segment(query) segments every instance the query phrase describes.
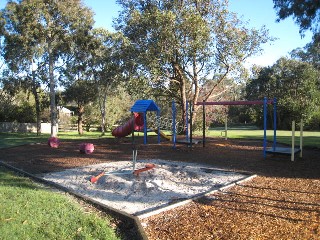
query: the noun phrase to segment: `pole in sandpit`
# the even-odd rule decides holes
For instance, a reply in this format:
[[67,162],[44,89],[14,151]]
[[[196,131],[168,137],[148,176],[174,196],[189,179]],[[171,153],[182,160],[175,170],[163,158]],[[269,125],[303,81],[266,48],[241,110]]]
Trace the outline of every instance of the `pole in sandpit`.
[[137,149],[133,149],[133,173],[135,170],[136,161],[137,155]]

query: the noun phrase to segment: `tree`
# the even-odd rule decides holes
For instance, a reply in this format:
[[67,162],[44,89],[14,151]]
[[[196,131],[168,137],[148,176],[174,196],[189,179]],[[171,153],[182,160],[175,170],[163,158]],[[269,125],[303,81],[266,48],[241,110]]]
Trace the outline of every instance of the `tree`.
[[295,49],[291,52],[291,57],[295,59],[310,63],[314,65],[319,71],[320,69],[320,34],[314,36],[314,40],[309,43],[302,49],[301,48]]
[[129,96],[125,88],[122,85],[125,85],[124,84],[121,84],[121,85],[117,87],[117,91],[112,91],[109,95],[108,102],[107,100],[108,108],[106,109],[106,113],[108,117],[108,122],[109,128],[112,128],[112,126],[118,124],[123,124],[129,120],[132,116],[130,111],[128,111],[133,104],[133,102],[130,95]]
[[76,102],[77,106],[78,122],[77,120],[78,126],[78,132],[81,136],[83,133],[83,118],[85,111],[85,105],[89,103],[94,101],[96,98],[96,88],[93,82],[87,81],[84,77],[83,79],[79,79],[73,83],[73,84],[66,88],[66,89],[63,94],[65,102],[72,102],[72,101]]
[[300,33],[304,32],[304,31],[309,29],[315,32],[319,32],[320,10],[320,2],[318,1],[293,0],[273,0],[274,4],[274,8],[276,9],[278,17],[278,21],[285,19],[290,16],[294,17],[295,21],[300,27]]
[[99,108],[101,115],[101,125],[102,135],[106,134],[105,133],[106,127],[106,113],[107,97],[117,90],[124,78],[123,75],[123,57],[122,57],[124,50],[126,47],[126,42],[122,34],[118,33],[111,33],[103,29],[95,29],[93,33],[95,44],[95,48],[92,49],[91,53],[91,57],[88,63],[88,67],[89,67],[93,77],[93,79],[97,87],[98,102]]
[[61,70],[61,80],[69,85],[80,78],[83,81],[89,81],[94,83],[95,87],[99,110],[101,117],[101,123],[102,135],[104,135],[106,127],[106,110],[107,96],[111,94],[112,91],[116,91],[123,78],[123,74],[122,70],[123,66],[123,60],[122,56],[125,45],[125,40],[121,33],[111,33],[104,29],[100,28],[88,32],[86,36],[82,36],[77,43],[72,46],[71,51],[73,53],[66,63],[66,67]]
[[12,121],[11,115],[10,113],[14,112],[15,104],[14,105],[14,100],[12,96],[2,89],[0,89],[0,121],[3,122]]
[[[260,52],[260,44],[267,42],[269,39],[267,30],[263,28],[259,30],[249,29],[232,13],[228,12],[226,3],[221,1],[206,0],[202,1],[189,0],[183,1],[173,1],[165,0],[159,1],[151,0],[147,1],[135,0],[117,0],[124,8],[116,22],[116,29],[121,31],[130,40],[132,48],[128,51],[128,58],[136,63],[130,66],[131,74],[135,73],[141,75],[140,79],[149,79],[150,86],[158,90],[158,94],[166,97],[168,103],[172,97],[181,107],[183,123],[186,115],[185,108],[187,100],[191,100],[193,105],[199,100],[209,100],[216,92],[219,86],[229,75],[239,73],[246,58]],[[199,108],[196,106],[193,112],[193,120],[197,112]]]
[[5,62],[3,60],[3,49],[4,51],[3,44],[3,38],[5,31],[4,27],[5,23],[5,22],[2,11],[0,11],[0,72],[2,71],[3,67],[5,64]]
[[26,72],[26,68],[30,66],[34,59],[37,61],[39,66],[47,72],[45,81],[49,85],[50,93],[51,133],[52,136],[56,135],[57,121],[56,105],[55,100],[55,89],[57,85],[55,74],[57,64],[62,62],[70,52],[71,44],[76,42],[78,38],[84,35],[93,26],[93,14],[89,9],[83,6],[80,0],[59,1],[55,0],[22,0],[18,1],[10,0],[1,14],[5,20],[5,57],[9,64],[11,70],[17,70],[23,68]]
[[5,89],[0,90],[0,122],[12,122],[29,123],[33,123],[35,120],[36,113],[35,115],[34,100],[32,94],[28,91],[22,88],[8,89],[9,91],[4,90],[7,88],[3,88]]
[[[246,87],[247,99],[252,100],[261,99],[265,97],[271,98],[276,97],[278,102],[277,122],[281,129],[290,129],[291,120],[296,120],[304,119],[307,123],[316,112],[317,108],[320,103],[319,96],[319,71],[312,65],[308,63],[300,61],[285,58],[281,58],[271,67],[262,68],[257,77],[250,82]],[[256,120],[260,121],[257,116],[262,116],[262,113],[256,115]]]

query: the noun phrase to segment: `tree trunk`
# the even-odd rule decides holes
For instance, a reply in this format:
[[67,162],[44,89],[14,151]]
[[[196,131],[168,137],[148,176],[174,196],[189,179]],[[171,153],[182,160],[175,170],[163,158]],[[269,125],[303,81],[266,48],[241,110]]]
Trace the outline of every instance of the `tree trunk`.
[[187,120],[186,122],[187,113],[186,104],[187,106],[187,101],[185,87],[186,87],[185,84],[185,80],[183,79],[181,79],[180,86],[181,102],[182,119],[182,122],[184,127],[184,131],[186,131],[186,126]]
[[38,87],[35,81],[35,72],[36,71],[32,70],[32,82],[33,80],[32,88],[33,94],[35,98],[36,112],[37,130],[37,136],[39,136],[41,132],[41,118],[40,113],[41,115],[40,103],[39,96],[37,91]]
[[101,116],[101,134],[102,136],[105,135],[106,127],[106,108],[107,94],[105,90],[102,94],[100,91],[99,98],[99,104]]
[[78,105],[78,131],[79,135],[82,135],[83,133],[83,122],[84,106],[82,105]]
[[51,135],[52,137],[56,137],[57,135],[57,115],[55,99],[55,87],[54,68],[54,62],[51,43],[51,40],[48,41],[48,45],[49,65],[49,69],[50,89],[50,110],[51,130]]
[[196,119],[196,116],[200,106],[197,106],[196,104],[198,101],[200,90],[198,83],[199,83],[198,75],[197,62],[195,57],[194,56],[193,63],[193,80],[194,92],[192,102],[192,109],[193,107],[192,116],[192,124],[194,124]]
[[177,74],[177,78],[178,78],[181,104],[182,121],[184,128],[184,133],[186,130],[186,105],[187,101],[186,90],[186,81],[184,77],[183,78],[183,73],[180,67],[177,63],[173,63],[173,67],[175,71]]

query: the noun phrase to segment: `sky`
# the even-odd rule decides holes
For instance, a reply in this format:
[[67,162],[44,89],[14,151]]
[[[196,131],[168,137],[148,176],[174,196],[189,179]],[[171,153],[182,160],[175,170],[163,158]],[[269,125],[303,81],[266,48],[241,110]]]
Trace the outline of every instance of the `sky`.
[[[289,52],[298,47],[304,47],[307,43],[311,42],[312,36],[311,32],[307,32],[305,37],[301,38],[299,31],[299,26],[295,24],[293,18],[289,18],[277,23],[276,20],[277,19],[276,12],[273,8],[273,0],[229,0],[229,10],[236,13],[244,21],[248,21],[249,26],[259,29],[264,25],[269,29],[270,36],[277,38],[277,40],[270,44],[270,43],[263,45],[263,51],[262,55],[253,57],[249,59],[247,65],[255,64],[263,66],[272,66],[280,57],[287,56]],[[92,9],[95,14],[94,18],[95,20],[95,27],[103,27],[111,31],[114,31],[112,24],[113,19],[117,17],[120,10],[121,10],[120,6],[116,4],[116,0],[83,0],[84,4]],[[6,2],[5,0],[0,0],[0,8],[4,7]]]
[[[276,12],[273,8],[273,0],[229,0],[229,10],[236,13],[244,21],[249,21],[249,26],[259,29],[264,25],[269,29],[270,36],[277,38],[278,39],[271,44],[270,43],[263,45],[263,51],[262,55],[253,57],[248,60],[248,65],[255,64],[263,66],[271,66],[281,57],[290,55],[287,54],[297,47],[303,47],[312,40],[312,33],[307,32],[305,37],[301,38],[299,31],[299,26],[295,24],[293,18],[289,18],[277,23],[276,20],[277,19]],[[104,27],[109,30],[113,30],[112,25],[112,19],[118,16],[118,12],[121,10],[120,6],[116,4],[116,0],[84,0],[85,5],[91,8],[95,13],[96,27]]]
[[245,20],[249,20],[249,26],[256,28],[261,28],[261,26],[265,25],[271,36],[278,39],[270,44],[263,45],[264,50],[263,55],[249,59],[251,63],[265,66],[274,64],[280,57],[289,56],[288,53],[299,47],[303,47],[312,40],[312,34],[310,31],[305,33],[305,37],[303,39],[299,32],[299,26],[294,21],[292,17],[276,22],[277,17],[275,9],[273,9],[273,0],[229,0],[229,10],[238,13],[238,16]]

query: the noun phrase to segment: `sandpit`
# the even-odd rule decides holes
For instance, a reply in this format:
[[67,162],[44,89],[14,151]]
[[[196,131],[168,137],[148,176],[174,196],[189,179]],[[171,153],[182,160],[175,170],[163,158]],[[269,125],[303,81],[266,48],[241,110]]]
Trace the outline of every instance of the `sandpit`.
[[[205,194],[229,185],[235,182],[243,180],[249,177],[249,175],[211,167],[205,165],[172,161],[150,159],[152,160],[138,160],[135,165],[135,169],[139,169],[143,168],[148,164],[155,164],[155,168],[142,172],[138,175],[133,175],[133,165],[131,161],[112,162],[86,166],[41,175],[45,180],[53,182],[105,205],[123,212],[134,215],[139,217],[167,207]],[[91,177],[103,172],[107,172],[95,183],[90,182]]]

